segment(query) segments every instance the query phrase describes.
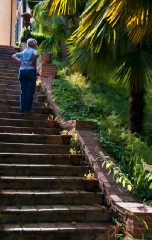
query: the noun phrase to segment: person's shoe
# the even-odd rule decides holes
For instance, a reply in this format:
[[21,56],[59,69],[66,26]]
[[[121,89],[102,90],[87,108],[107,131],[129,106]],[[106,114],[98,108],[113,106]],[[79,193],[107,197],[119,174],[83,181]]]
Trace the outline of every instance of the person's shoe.
[[31,113],[35,114],[35,111],[31,110]]
[[17,112],[21,113],[25,113],[25,111],[24,110],[20,110]]
[[26,111],[26,113],[30,114],[28,113],[32,114],[36,114],[35,113],[32,109],[31,111]]

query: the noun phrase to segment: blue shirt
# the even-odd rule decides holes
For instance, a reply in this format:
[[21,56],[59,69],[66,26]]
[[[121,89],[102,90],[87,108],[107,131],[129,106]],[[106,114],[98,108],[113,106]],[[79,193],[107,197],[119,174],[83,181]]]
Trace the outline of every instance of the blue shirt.
[[34,54],[38,54],[38,53],[34,48],[28,47],[23,51],[13,55],[14,56],[15,56],[19,59],[20,59],[22,63],[22,67],[21,65],[20,69],[25,70],[32,69],[36,69],[36,63],[35,66],[32,66],[28,65],[32,62],[34,55]]

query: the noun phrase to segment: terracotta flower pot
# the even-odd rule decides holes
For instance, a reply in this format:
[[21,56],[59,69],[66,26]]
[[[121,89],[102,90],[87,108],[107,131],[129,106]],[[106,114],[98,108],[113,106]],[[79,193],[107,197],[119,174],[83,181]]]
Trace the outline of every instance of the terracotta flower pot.
[[47,123],[48,127],[52,128],[55,127],[56,123],[56,120],[47,120]]
[[42,113],[47,114],[49,114],[51,111],[51,107],[47,106],[49,107],[45,106],[43,106],[42,109]]
[[16,53],[20,52],[20,48],[18,47],[14,47],[14,52]]
[[72,137],[72,135],[67,135],[61,134],[62,144],[65,145],[70,145],[70,141]]
[[41,53],[41,61],[43,64],[50,63],[51,63],[52,59],[52,54],[48,53]]
[[23,25],[27,28],[29,25],[30,27],[30,18],[32,18],[32,15],[30,13],[26,12],[24,12],[21,16],[23,19]]
[[41,85],[36,85],[35,88],[36,93],[37,92],[40,91]]
[[39,95],[37,96],[38,98],[39,103],[40,102],[44,102],[46,97],[46,95]]
[[82,154],[71,154],[69,155],[70,159],[72,165],[80,165],[81,157],[82,159]]
[[95,179],[88,179],[84,178],[83,180],[86,192],[87,191],[92,191],[96,188],[98,180],[94,178]]

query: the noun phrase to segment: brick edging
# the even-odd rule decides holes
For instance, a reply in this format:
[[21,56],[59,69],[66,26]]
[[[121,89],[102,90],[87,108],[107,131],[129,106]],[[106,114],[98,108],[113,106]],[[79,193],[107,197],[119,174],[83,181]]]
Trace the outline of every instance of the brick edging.
[[[46,87],[46,94],[55,115],[58,119],[59,124],[61,128],[68,129],[73,129],[77,131],[79,138],[82,150],[91,168],[94,172],[99,181],[99,186],[105,197],[105,204],[109,205],[114,214],[117,218],[124,226],[124,230],[129,237],[138,238],[142,238],[142,234],[148,235],[152,230],[152,208],[143,204],[140,200],[134,198],[120,183],[116,183],[115,178],[112,174],[108,174],[108,170],[102,167],[102,158],[98,156],[97,152],[101,151],[106,157],[108,155],[105,150],[105,149],[100,146],[94,136],[95,134],[92,128],[92,123],[87,121],[78,121],[72,120],[67,122],[60,113],[58,109],[57,105],[54,101],[51,90],[51,83],[53,80],[46,78],[41,77],[42,82]],[[147,230],[144,221],[146,222],[149,228]],[[110,159],[116,163],[114,159],[110,157]],[[83,125],[86,122],[86,126]]]

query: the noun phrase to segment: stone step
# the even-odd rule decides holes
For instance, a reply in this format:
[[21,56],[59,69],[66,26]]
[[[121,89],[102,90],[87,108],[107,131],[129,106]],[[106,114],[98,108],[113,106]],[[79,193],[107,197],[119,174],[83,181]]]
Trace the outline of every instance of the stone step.
[[5,66],[0,65],[0,72],[7,73],[5,72],[9,73],[13,73],[17,74],[19,70],[20,69],[16,66],[15,66],[11,68],[7,68],[7,66],[3,67]]
[[[0,94],[0,99],[5,99],[10,100],[14,101],[12,100],[19,101],[20,101],[20,94],[15,95],[14,93],[10,94],[6,94],[8,95],[4,94]],[[35,92],[34,96],[33,97],[34,102],[38,102],[38,98],[37,95],[41,93],[38,92]]]
[[[47,128],[47,121],[36,120],[20,119],[12,119],[0,118],[0,126],[7,126],[22,127],[32,127],[36,128],[38,127],[43,128]],[[27,112],[27,115],[34,115],[34,114],[28,114]],[[25,112],[24,115],[26,114]],[[35,116],[36,115],[38,114],[35,114]]]
[[[15,106],[11,107],[13,106],[1,106],[1,112],[12,112],[14,113],[17,112],[15,113],[19,112],[19,107]],[[38,107],[33,107],[32,110],[37,114],[42,114],[42,108]]]
[[0,142],[0,152],[17,153],[45,153],[56,154],[54,153],[68,154],[71,146],[69,145],[50,144],[41,144],[23,143],[10,143]]
[[[6,63],[7,62],[11,63],[10,62],[11,60],[14,64],[14,58],[13,60],[12,56],[14,53],[13,54],[9,53],[5,54],[1,54],[0,57],[0,61],[2,61]],[[16,63],[17,63],[17,62],[16,61]]]
[[10,85],[19,86],[19,82],[20,81],[16,80],[11,81],[13,80],[6,80],[4,79],[0,81],[1,84],[6,84],[4,85],[8,86]]
[[[7,81],[3,82],[3,84],[1,81],[0,85],[0,89],[13,90],[20,90],[20,88],[19,83],[15,85],[8,83],[5,82]],[[13,83],[13,82],[12,81],[12,83]]]
[[6,80],[10,80],[13,81],[14,79],[14,81],[18,79],[17,77],[12,76],[8,77],[10,76],[5,77],[7,76],[0,76],[0,81],[3,80],[8,81]]
[[89,169],[90,168],[86,165],[78,166],[74,165],[58,164],[43,164],[43,159],[41,159],[40,163],[36,164],[0,164],[0,175],[3,176],[47,176],[74,176],[72,177],[79,176],[84,176],[84,174],[88,173]]
[[18,119],[22,120],[20,119],[29,120],[37,120],[46,121],[48,117],[46,114],[33,114],[21,113],[5,112],[0,112],[0,118],[14,119]]
[[106,240],[110,239],[111,240],[115,240],[115,225],[111,223],[107,222],[97,222],[99,223],[93,222],[77,222],[77,223],[73,221],[72,223],[67,222],[49,223],[39,223],[35,224],[29,223],[23,224],[23,225],[19,223],[17,224],[1,224],[0,227],[0,235],[1,239],[6,240],[61,240]]
[[43,144],[58,144],[62,145],[62,140],[60,135],[52,135],[36,134],[20,134],[4,133],[0,133],[0,142],[15,143],[26,143]]
[[93,205],[48,205],[22,206],[2,206],[1,209],[2,217],[1,222],[2,224],[11,223],[22,223],[22,224],[27,222],[30,223],[41,223],[45,222],[49,223],[60,222],[58,221],[65,222],[63,221],[71,222],[75,221],[76,222],[82,222],[80,223],[94,221],[96,218],[96,222],[107,221],[111,221],[112,217],[112,215],[109,209],[105,207],[100,205],[98,206],[94,206],[95,204]]
[[0,92],[0,94],[3,94],[8,95],[6,94],[11,95],[11,94],[14,95],[20,95],[20,90],[18,89],[19,90],[15,90],[9,89],[11,90],[4,88],[6,89],[2,89],[1,87]]
[[[20,89],[17,90],[13,89],[8,89],[4,88],[6,89],[0,89],[0,95],[1,97],[4,96],[8,97],[12,95],[12,96],[16,96],[20,97]],[[34,97],[35,95],[35,100],[39,101],[38,100],[37,95],[40,95],[41,94],[40,91],[39,92],[35,92]],[[19,100],[19,98],[15,99],[18,100]]]
[[[20,105],[20,101],[18,100],[19,101],[15,100],[12,100],[0,99],[0,106],[10,106],[15,107]],[[40,108],[41,108],[45,105],[44,104],[43,102],[37,102],[33,101],[33,107]]]
[[[12,55],[15,54],[8,51],[4,54],[4,53],[0,53],[0,63],[3,64],[10,63],[8,64],[13,63],[14,65],[14,62],[17,66],[18,63],[19,66],[19,63],[16,62],[18,61],[15,61],[12,57]],[[0,51],[1,52],[1,49]]]
[[9,49],[5,50],[5,52],[1,51],[1,48],[0,51],[0,58],[6,56],[11,56],[12,57],[13,52],[11,48],[11,50]]
[[[4,54],[7,52],[14,53],[14,47],[12,46],[8,46],[0,45],[0,52]],[[6,51],[3,52],[2,49]]]
[[19,71],[19,67],[16,65],[12,65],[12,67],[7,68],[8,64],[9,63],[6,64],[0,63],[0,72],[4,74],[12,74],[10,73],[14,74],[18,74]]
[[8,67],[9,65],[12,69],[12,65],[15,65],[19,67],[19,63],[12,58],[12,56],[10,57],[11,56],[8,56],[4,57],[0,57],[0,62],[1,66],[8,64]]
[[41,133],[48,135],[46,134],[50,135],[55,134],[55,135],[59,134],[60,129],[58,128],[59,129],[55,128],[45,128],[39,127],[41,128],[29,127],[22,127],[6,126],[0,126],[0,132],[3,133],[23,133],[32,134],[30,133],[39,134],[43,134]]
[[22,190],[24,186],[24,190],[63,190],[84,189],[83,178],[84,177],[80,177],[74,176],[76,177],[70,176],[16,176],[1,176],[0,179],[1,189],[6,190],[12,189],[15,190]]
[[0,51],[4,50],[7,51],[8,50],[9,51],[13,51],[13,46],[5,45],[0,45]]
[[11,76],[11,73],[14,74],[18,75],[19,69],[17,66],[12,66],[12,68],[8,68],[6,64],[6,66],[1,66],[0,64],[0,73],[3,74],[10,74]]
[[11,60],[13,59],[11,59],[5,62],[4,61],[0,59],[0,66],[2,70],[3,68],[6,72],[7,69],[9,72],[9,68],[11,70],[17,70],[18,72],[19,68],[19,64],[18,64],[15,62],[9,61]]
[[70,191],[66,190],[62,191],[56,190],[50,190],[46,191],[36,190],[31,191],[29,190],[1,190],[0,193],[0,205],[29,205],[59,205],[76,204],[80,205],[91,204],[101,204],[102,206],[103,200],[103,194],[100,192],[87,192],[83,190],[76,190]]
[[4,70],[0,69],[0,76],[3,77],[4,77],[4,79],[8,77],[16,77],[18,80],[18,71],[9,72],[5,72],[7,71],[3,69]]
[[30,153],[32,154],[22,153],[0,153],[0,163],[4,163],[18,164],[38,164],[36,163],[43,164],[70,164],[69,154],[37,154]]

